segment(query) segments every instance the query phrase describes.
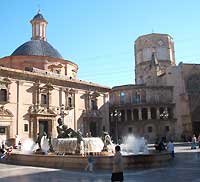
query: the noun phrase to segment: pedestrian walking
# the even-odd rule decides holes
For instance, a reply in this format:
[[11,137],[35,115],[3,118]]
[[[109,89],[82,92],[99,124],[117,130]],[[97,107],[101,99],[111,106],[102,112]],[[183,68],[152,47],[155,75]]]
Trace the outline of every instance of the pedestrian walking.
[[120,151],[121,149],[119,145],[118,144],[115,148],[115,152],[113,160],[113,165],[112,174],[111,181],[113,182],[118,181],[123,182],[124,178],[123,173],[123,160],[122,155]]
[[197,140],[195,134],[194,134],[192,138],[191,150],[192,149],[196,149],[196,144]]
[[167,149],[169,153],[170,153],[173,158],[174,158],[175,154],[174,156],[174,145],[172,140],[170,140],[167,145]]

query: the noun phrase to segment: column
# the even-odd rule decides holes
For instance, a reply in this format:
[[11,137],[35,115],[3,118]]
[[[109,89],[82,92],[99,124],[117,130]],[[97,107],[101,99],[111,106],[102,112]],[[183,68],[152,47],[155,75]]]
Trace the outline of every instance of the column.
[[153,119],[151,117],[151,112],[150,107],[146,108],[148,109],[147,113],[148,111],[148,120],[149,120]]
[[142,120],[142,109],[140,108],[138,109],[139,113],[139,120]]
[[131,109],[131,119],[133,122],[134,118],[133,109],[132,111]]
[[160,113],[159,108],[156,108],[156,118],[159,119],[160,119]]

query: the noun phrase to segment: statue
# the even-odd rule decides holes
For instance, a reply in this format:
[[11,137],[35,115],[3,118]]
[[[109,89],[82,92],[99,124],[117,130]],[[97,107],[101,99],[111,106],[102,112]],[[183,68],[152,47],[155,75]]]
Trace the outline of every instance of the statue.
[[102,139],[104,144],[103,151],[108,151],[109,150],[108,147],[110,145],[112,145],[112,141],[110,135],[109,136],[108,132],[103,132],[103,134]]
[[57,138],[77,138],[77,146],[76,153],[80,153],[81,148],[81,144],[83,140],[82,133],[79,131],[77,131],[77,132],[72,129],[73,128],[68,128],[66,124],[65,126],[61,118],[58,119],[58,123],[57,130],[58,134]]
[[57,138],[66,138],[70,137],[68,136],[68,132],[67,131],[68,127],[66,124],[65,126],[61,118],[58,118],[57,123],[58,121],[57,131],[58,135]]

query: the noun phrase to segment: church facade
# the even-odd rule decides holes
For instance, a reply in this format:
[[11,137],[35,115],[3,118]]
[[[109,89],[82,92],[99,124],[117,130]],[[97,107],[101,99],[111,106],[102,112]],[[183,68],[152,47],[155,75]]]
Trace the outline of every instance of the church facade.
[[22,141],[28,138],[35,140],[38,133],[46,132],[48,136],[56,137],[57,133],[56,129],[57,123],[57,119],[61,118],[67,126],[75,130],[79,130],[84,134],[91,132],[92,136],[101,136],[103,130],[109,130],[109,109],[108,100],[110,88],[93,83],[77,79],[76,75],[78,71],[78,65],[71,61],[65,60],[53,46],[47,42],[46,31],[47,22],[39,11],[30,22],[32,25],[32,37],[30,41],[26,42],[17,48],[11,55],[0,59],[0,140],[13,143],[16,139]]
[[110,93],[110,109],[111,117],[117,111],[121,115],[110,118],[110,129],[114,134],[115,138],[120,138],[125,135],[132,134],[145,137],[149,142],[153,142],[163,137],[167,139],[180,140],[189,140],[193,133],[197,135],[200,133],[200,117],[197,115],[200,107],[199,93],[200,77],[200,64],[185,64],[181,63],[177,66],[175,61],[174,44],[173,39],[170,35],[153,33],[153,34],[144,35],[137,38],[135,42],[135,84],[117,86],[113,87]]

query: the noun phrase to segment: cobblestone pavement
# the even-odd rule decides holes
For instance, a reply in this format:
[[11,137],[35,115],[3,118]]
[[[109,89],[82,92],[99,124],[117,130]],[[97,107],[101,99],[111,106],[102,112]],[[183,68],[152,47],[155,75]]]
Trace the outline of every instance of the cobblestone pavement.
[[[182,146],[184,147],[179,146],[174,150],[177,152],[174,160],[167,166],[159,168],[154,168],[142,170],[137,170],[125,171],[124,175],[125,177],[124,182],[185,182],[200,182],[200,150],[190,150],[190,146]],[[0,164],[0,182],[109,182],[110,180],[111,171],[96,171],[92,173],[81,171],[73,171],[54,169],[34,167],[21,166],[2,164]]]

